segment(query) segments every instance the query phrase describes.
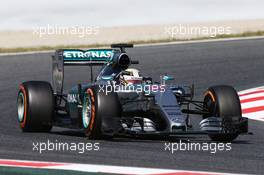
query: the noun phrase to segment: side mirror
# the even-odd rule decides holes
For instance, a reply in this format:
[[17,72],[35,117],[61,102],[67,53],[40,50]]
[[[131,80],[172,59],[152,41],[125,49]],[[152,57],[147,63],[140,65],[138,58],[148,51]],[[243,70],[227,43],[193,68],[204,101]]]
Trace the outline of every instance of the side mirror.
[[164,75],[162,79],[165,81],[173,80],[175,79],[171,76],[169,76],[165,75],[165,77]]
[[166,81],[173,80],[175,79],[171,76],[165,75],[163,76],[161,76],[161,84],[165,85],[166,83]]

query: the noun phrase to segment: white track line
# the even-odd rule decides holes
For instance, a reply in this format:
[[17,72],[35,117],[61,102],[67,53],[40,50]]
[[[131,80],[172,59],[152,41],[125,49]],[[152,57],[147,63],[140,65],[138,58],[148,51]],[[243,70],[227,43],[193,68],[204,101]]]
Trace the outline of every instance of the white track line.
[[158,43],[143,44],[139,44],[135,45],[136,47],[149,46],[157,46],[170,45],[181,44],[198,43],[214,42],[225,41],[232,41],[243,40],[260,39],[264,39],[264,36],[254,36],[250,37],[241,37],[227,38],[213,39],[197,40],[181,41],[170,42]]
[[257,111],[259,112],[255,112],[244,114],[243,113],[243,117],[246,117],[251,119],[260,121],[264,121],[264,111]]
[[[224,173],[211,172],[197,171],[178,170],[168,169],[146,168],[131,167],[123,166],[115,166],[101,165],[83,164],[67,163],[53,162],[31,161],[18,160],[4,159],[0,159],[0,166],[17,167],[23,167],[40,168],[47,169],[64,170],[68,170],[85,172],[102,173],[124,174],[131,175],[169,175],[167,174],[174,175],[184,174],[193,175],[223,175],[225,174],[234,175],[236,174]],[[47,166],[36,167],[34,164],[47,164]],[[27,164],[32,164],[32,166],[25,166],[25,162]],[[49,165],[49,164],[53,164],[54,165]]]

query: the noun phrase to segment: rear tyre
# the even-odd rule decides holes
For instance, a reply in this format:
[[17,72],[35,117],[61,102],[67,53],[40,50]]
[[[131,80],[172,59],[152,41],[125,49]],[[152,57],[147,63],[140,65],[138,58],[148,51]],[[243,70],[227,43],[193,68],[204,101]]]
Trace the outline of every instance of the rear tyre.
[[[241,110],[241,106],[240,102],[239,97],[236,91],[233,87],[224,85],[219,85],[221,86],[215,86],[211,87],[206,91],[204,99],[204,104],[205,108],[209,111],[210,114],[202,116],[205,118],[214,116],[223,118],[223,125],[225,131],[227,131],[226,133],[220,134],[209,134],[209,137],[214,141],[228,142],[232,141],[237,138],[239,134],[234,131],[232,133],[232,131],[234,127],[234,122],[239,121],[242,117]],[[224,124],[227,123],[229,124]]]
[[85,133],[86,136],[90,139],[109,139],[113,137],[115,133],[117,133],[120,128],[121,109],[117,94],[113,92],[106,94],[104,93],[106,92],[100,92],[99,87],[97,86],[92,86],[87,89],[83,99],[82,120],[83,126]]
[[48,82],[36,81],[28,81],[30,82],[25,82],[20,85],[17,99],[18,117],[19,124],[23,132],[48,132],[51,130],[52,126],[52,120],[54,112],[54,100],[53,91],[51,86]]

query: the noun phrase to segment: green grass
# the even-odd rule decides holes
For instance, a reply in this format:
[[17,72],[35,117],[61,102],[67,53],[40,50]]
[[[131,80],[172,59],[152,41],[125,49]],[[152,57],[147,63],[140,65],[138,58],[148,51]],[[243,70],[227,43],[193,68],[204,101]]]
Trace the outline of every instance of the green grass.
[[[255,36],[264,36],[264,31],[259,31],[253,32],[247,31],[249,32],[246,32],[238,34],[230,34],[218,35],[214,37],[200,37],[189,39],[166,38],[165,39],[153,40],[138,40],[126,42],[126,43],[141,44],[160,43],[170,42],[181,41],[185,41],[204,40],[210,39],[212,40],[216,39],[229,38],[248,37]],[[54,50],[64,48],[64,49],[68,49],[73,48],[71,49],[78,48],[92,48],[105,47],[109,47],[109,45],[103,44],[93,44],[91,45],[67,45],[49,46],[29,47],[8,48],[0,48],[0,53],[7,53],[22,52],[37,51],[41,51]]]

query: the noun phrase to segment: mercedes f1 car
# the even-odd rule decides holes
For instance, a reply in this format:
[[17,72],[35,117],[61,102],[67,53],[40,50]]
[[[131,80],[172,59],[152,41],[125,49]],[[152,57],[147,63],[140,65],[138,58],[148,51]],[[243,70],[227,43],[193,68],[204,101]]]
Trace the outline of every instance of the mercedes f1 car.
[[[125,51],[126,47],[133,47],[133,45],[127,44],[113,44],[110,49],[99,49],[83,50],[65,49],[57,50],[52,58],[52,86],[49,82],[37,81],[31,81],[25,82],[20,85],[17,99],[18,115],[19,124],[24,132],[49,132],[53,126],[69,128],[83,129],[86,136],[91,139],[98,139],[125,135],[126,136],[172,136],[192,134],[207,134],[213,141],[232,141],[239,135],[248,132],[248,122],[247,118],[242,117],[239,98],[234,88],[230,86],[224,85],[210,87],[205,91],[203,101],[193,100],[194,93],[194,89],[193,85],[188,87],[175,85],[167,83],[174,78],[167,75],[160,76],[160,82],[153,82],[151,77],[143,77],[137,69],[130,68],[130,66],[139,62],[131,59]],[[77,84],[65,93],[63,88],[64,76],[64,66],[90,66],[91,82],[87,84]],[[189,115],[197,115],[201,116],[200,129],[193,130]],[[94,80],[93,73],[93,66],[103,66],[100,72]]]

